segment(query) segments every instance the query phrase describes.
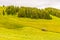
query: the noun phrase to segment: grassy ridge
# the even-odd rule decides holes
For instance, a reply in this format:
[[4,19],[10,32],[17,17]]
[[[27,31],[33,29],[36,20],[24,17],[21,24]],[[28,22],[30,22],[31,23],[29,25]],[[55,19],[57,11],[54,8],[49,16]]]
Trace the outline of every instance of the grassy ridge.
[[[60,33],[54,33],[56,32],[60,32],[59,27],[60,29],[59,25],[60,26],[59,22],[60,23],[59,19],[60,21],[60,18],[55,17],[54,16],[52,20],[47,20],[41,19],[37,19],[23,18],[18,18],[14,16],[0,16],[0,40],[60,40]],[[24,27],[19,29],[17,28],[18,29],[7,29],[13,27],[14,28],[16,24],[17,25],[20,27]],[[40,30],[42,29],[40,28],[46,28],[48,30],[50,30],[45,32],[44,32]],[[49,32],[52,31],[54,32]]]

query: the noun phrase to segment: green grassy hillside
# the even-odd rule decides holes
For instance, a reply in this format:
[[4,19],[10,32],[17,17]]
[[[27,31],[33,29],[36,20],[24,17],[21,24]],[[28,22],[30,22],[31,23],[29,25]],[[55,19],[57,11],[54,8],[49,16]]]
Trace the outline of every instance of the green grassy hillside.
[[[55,17],[54,16],[52,20],[36,19],[24,18],[20,18],[13,16],[8,16],[4,15],[6,16],[0,16],[0,40],[60,40],[60,32],[59,34],[60,30],[60,18]],[[47,30],[49,31],[43,31],[40,29],[45,28]]]

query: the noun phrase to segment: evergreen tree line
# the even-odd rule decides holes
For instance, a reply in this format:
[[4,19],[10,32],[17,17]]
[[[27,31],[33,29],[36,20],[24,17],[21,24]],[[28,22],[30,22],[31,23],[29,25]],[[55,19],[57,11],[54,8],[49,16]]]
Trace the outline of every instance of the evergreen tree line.
[[18,17],[24,17],[37,19],[37,18],[44,19],[53,19],[50,17],[50,13],[49,15],[45,10],[41,9],[34,8],[26,7],[21,7],[18,13]]
[[[3,15],[7,14],[8,15],[17,15],[19,17],[31,18],[36,19],[51,19],[53,18],[49,15],[57,16],[55,17],[60,17],[60,10],[55,8],[48,7],[48,8],[41,9],[30,7],[19,7],[11,6],[7,6],[5,11],[3,11]],[[6,13],[5,14],[5,12],[6,12]]]

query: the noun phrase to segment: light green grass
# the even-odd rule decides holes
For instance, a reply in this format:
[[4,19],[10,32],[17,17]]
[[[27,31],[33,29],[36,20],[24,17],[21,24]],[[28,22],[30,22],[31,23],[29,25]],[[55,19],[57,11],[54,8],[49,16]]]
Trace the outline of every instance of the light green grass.
[[[0,16],[0,40],[60,40],[60,33],[56,33],[56,32],[60,32],[60,18],[55,17],[54,16],[52,20],[36,19],[24,18],[20,18],[13,16]],[[46,28],[48,31],[45,32],[41,31],[41,28]],[[17,25],[19,27],[21,27],[16,29]],[[12,27],[13,27],[13,28],[12,29]],[[9,28],[10,28],[10,29],[9,30]],[[52,31],[52,32],[51,33],[51,31]]]

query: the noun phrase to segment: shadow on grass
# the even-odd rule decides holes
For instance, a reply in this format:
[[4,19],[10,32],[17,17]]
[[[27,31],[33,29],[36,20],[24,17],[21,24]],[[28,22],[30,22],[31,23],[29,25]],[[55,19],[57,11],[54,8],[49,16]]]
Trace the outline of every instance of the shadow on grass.
[[3,24],[4,26],[2,27],[9,29],[19,29],[25,27],[23,25],[17,24]]
[[9,27],[11,26],[7,27],[4,28],[11,29],[19,29],[25,27],[22,25],[12,25],[14,26]]

